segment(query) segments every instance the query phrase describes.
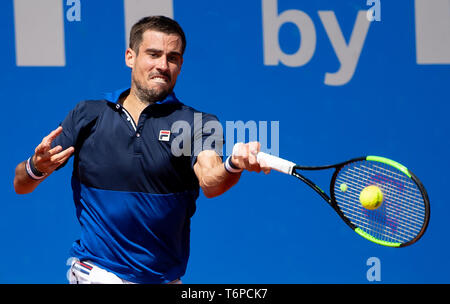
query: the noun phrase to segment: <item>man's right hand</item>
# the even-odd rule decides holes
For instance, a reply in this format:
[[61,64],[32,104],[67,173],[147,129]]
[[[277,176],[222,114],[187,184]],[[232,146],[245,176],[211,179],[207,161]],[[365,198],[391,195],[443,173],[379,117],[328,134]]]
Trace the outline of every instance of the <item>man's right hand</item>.
[[53,141],[63,130],[61,126],[60,126],[51,132],[48,136],[44,137],[41,143],[36,147],[35,152],[32,159],[34,165],[37,170],[43,173],[50,174],[61,165],[72,155],[74,151],[74,147],[70,147],[62,151],[62,147],[59,145],[51,149],[51,144]]

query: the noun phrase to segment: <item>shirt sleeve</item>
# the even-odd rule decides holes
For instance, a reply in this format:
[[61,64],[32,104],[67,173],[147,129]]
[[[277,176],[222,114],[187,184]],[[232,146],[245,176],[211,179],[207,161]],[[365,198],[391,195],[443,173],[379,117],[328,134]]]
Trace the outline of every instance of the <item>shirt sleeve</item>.
[[223,128],[220,122],[216,116],[211,114],[203,113],[202,112],[202,116],[196,114],[194,122],[193,141],[192,145],[191,166],[193,167],[197,160],[199,153],[206,150],[212,150],[216,152],[220,157],[223,157],[223,151],[224,141]]

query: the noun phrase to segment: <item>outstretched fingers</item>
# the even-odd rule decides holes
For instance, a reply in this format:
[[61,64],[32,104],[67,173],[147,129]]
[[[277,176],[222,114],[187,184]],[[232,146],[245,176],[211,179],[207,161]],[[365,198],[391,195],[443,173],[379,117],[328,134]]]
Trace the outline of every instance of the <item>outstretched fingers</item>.
[[56,137],[61,134],[62,130],[63,130],[61,126],[59,126],[59,127],[52,131],[50,134],[43,138],[42,142],[36,147],[35,152],[37,154],[43,154],[47,152],[51,149],[51,144]]
[[58,153],[51,156],[50,159],[50,164],[49,166],[51,170],[54,170],[67,161],[69,157],[73,154],[74,150],[73,146],[68,148]]
[[74,148],[70,147],[64,150],[62,146],[51,147],[52,143],[62,132],[63,128],[60,126],[45,137],[41,142],[36,148],[32,159],[34,164],[35,168],[41,172],[46,173],[50,173],[64,163],[74,152]]

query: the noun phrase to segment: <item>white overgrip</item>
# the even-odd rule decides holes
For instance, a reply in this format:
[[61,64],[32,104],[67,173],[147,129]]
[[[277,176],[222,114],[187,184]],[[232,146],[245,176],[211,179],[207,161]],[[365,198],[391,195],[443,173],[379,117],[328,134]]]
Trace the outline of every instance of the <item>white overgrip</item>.
[[257,155],[257,160],[261,165],[261,160],[263,160],[267,166],[268,166],[273,169],[283,173],[291,175],[293,170],[293,168],[296,164],[292,162],[278,157],[273,155],[268,154],[263,152],[259,152]]

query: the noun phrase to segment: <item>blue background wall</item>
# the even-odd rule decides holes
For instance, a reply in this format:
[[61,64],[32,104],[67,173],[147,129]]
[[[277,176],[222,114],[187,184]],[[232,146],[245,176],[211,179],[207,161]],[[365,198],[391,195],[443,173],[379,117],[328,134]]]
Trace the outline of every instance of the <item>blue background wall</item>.
[[[339,61],[317,11],[333,11],[348,44],[358,12],[369,8],[365,0],[325,1],[278,0],[278,13],[291,9],[304,11],[314,23],[317,40],[314,55],[307,64],[297,67],[264,65],[262,1],[189,1],[173,0],[173,15],[185,29],[188,41],[183,68],[176,89],[177,96],[185,103],[207,112],[216,113],[224,125],[226,121],[279,121],[280,131],[279,151],[281,156],[300,163],[315,165],[334,163],[365,154],[381,155],[398,161],[411,169],[424,183],[430,196],[432,215],[428,230],[422,239],[412,246],[400,249],[385,248],[364,240],[349,229],[332,210],[308,187],[278,172],[267,175],[246,172],[234,189],[215,199],[198,198],[197,211],[192,219],[191,256],[186,275],[182,278],[185,283],[367,283],[367,258],[378,257],[381,263],[381,283],[449,283],[450,268],[448,179],[450,147],[448,137],[450,126],[448,118],[450,67],[448,63],[426,65],[417,63],[414,1],[381,1],[381,21],[371,23],[354,75],[345,85],[331,86],[324,83],[325,72],[334,73],[340,68]],[[101,97],[103,93],[129,85],[131,73],[124,63],[125,39],[123,1],[82,1],[81,6],[81,21],[73,22],[64,19],[65,65],[61,67],[29,67],[16,65],[14,10],[13,1],[1,1],[0,6],[0,80],[3,115],[1,122],[4,134],[0,157],[4,174],[0,178],[1,203],[0,222],[0,283],[66,283],[66,261],[69,249],[79,233],[70,188],[71,164],[51,176],[30,195],[17,196],[12,187],[15,165],[31,155],[43,137],[55,128],[77,102],[84,99]],[[302,40],[296,26],[287,22],[279,30],[279,44],[284,53],[294,54]],[[312,178],[327,190],[329,177],[325,174],[311,174]],[[63,1],[64,14],[70,7]]]

